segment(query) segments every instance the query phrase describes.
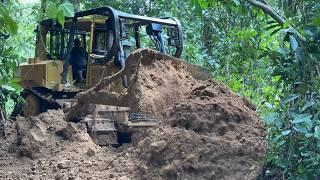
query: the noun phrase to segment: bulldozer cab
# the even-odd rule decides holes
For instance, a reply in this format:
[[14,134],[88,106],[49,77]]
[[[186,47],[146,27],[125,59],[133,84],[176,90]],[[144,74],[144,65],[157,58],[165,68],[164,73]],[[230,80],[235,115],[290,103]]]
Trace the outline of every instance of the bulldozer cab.
[[[51,19],[47,19],[40,22],[37,31],[36,53],[35,58],[31,58],[28,63],[20,66],[23,87],[27,88],[42,87],[55,91],[62,92],[76,92],[93,87],[103,76],[110,76],[125,67],[125,60],[132,50],[140,48],[148,48],[155,49],[171,56],[180,57],[183,45],[182,38],[182,29],[179,21],[174,18],[153,18],[144,16],[134,15],[122,12],[109,7],[100,7],[102,8],[93,9],[76,13],[74,17],[66,19],[64,25],[58,23]],[[87,62],[82,72],[85,81],[76,84],[76,67],[72,62],[77,61],[72,55],[73,43],[75,39],[79,39],[81,46],[85,52]],[[124,76],[121,85],[126,88],[127,82]]]

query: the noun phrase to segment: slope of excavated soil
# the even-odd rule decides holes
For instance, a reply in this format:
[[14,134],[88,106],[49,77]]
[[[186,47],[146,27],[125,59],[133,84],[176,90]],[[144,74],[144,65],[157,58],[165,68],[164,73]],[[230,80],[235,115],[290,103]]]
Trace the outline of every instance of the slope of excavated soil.
[[1,139],[0,160],[0,179],[91,179],[113,179],[124,178],[129,174],[134,175],[134,168],[130,155],[121,153],[121,150],[110,147],[101,147],[94,144],[89,136],[86,132],[86,128],[83,124],[69,123],[64,120],[64,114],[62,111],[51,110],[38,116],[29,119],[19,118],[16,123],[10,123],[7,127],[9,133],[7,133],[7,139]]
[[[165,59],[151,63],[141,63],[139,69],[134,75],[126,94],[110,94],[104,89],[98,92],[91,91],[78,96],[78,103],[70,109],[69,114],[65,114],[62,110],[51,110],[38,116],[27,119],[18,118],[16,122],[10,121],[6,127],[6,139],[0,137],[0,179],[140,179],[255,179],[262,169],[262,164],[266,149],[265,144],[265,130],[252,105],[245,99],[237,96],[224,86],[214,81],[202,81],[196,80],[183,63],[177,64]],[[84,124],[68,122],[69,119],[78,118],[88,113],[86,106],[97,101],[102,104],[112,104],[112,102],[104,102],[108,99],[115,100],[114,104],[122,106],[128,106],[134,111],[139,111],[155,114],[160,121],[158,126],[134,135],[134,141],[129,144],[124,144],[118,148],[97,146],[92,141]]]
[[158,179],[254,179],[261,170],[261,165],[265,152],[265,133],[260,121],[252,109],[247,100],[238,97],[231,92],[226,88],[213,81],[208,81],[200,84],[196,84],[188,97],[175,104],[165,111],[162,127],[148,132],[147,137],[138,143],[137,149],[135,153],[143,166],[140,170],[146,179],[151,179],[155,177]]
[[134,85],[129,88],[127,97],[125,99],[123,104],[127,103],[133,111],[138,111],[147,112],[159,115],[166,109],[171,105],[183,98],[191,91],[192,87],[196,82],[188,72],[183,65],[178,66],[176,65],[172,65],[170,61],[165,59],[163,60],[154,62],[152,65],[140,66],[139,72],[136,79]]

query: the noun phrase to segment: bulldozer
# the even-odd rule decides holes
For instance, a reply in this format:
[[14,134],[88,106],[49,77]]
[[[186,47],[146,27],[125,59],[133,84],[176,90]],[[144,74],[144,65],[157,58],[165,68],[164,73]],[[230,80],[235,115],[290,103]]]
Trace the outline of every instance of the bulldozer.
[[[195,77],[205,79],[210,76],[204,68],[189,64],[179,59],[182,53],[183,47],[183,37],[181,23],[175,18],[170,17],[158,18],[129,14],[115,9],[111,7],[101,7],[99,8],[77,12],[73,18],[66,18],[64,24],[60,24],[52,19],[46,19],[41,21],[36,29],[37,35],[35,57],[28,60],[28,62],[20,65],[18,75],[21,80],[21,84],[24,89],[21,94],[26,102],[18,109],[21,109],[20,114],[26,117],[34,116],[49,109],[57,109],[72,105],[75,101],[75,96],[79,93],[94,87],[104,76],[111,76],[126,68],[125,63],[127,58],[134,50],[147,47],[152,48],[161,53],[157,59],[161,59],[164,56],[177,63],[185,63],[189,68]],[[151,127],[156,125],[156,118],[146,114],[130,114],[130,109],[127,107],[122,107],[99,105],[92,105],[92,114],[82,118],[88,124],[90,131],[90,135],[96,139],[96,143],[102,145],[117,143],[112,140],[107,142],[102,137],[110,132],[114,133],[121,127],[126,126],[123,131],[134,130],[145,127]],[[85,68],[83,81],[77,83],[74,71],[76,67],[72,63],[72,48],[76,38],[86,52],[86,59],[87,63]],[[128,77],[124,74],[112,84],[110,90],[119,93],[123,93],[128,86]],[[145,56],[152,58],[148,51],[142,51]]]

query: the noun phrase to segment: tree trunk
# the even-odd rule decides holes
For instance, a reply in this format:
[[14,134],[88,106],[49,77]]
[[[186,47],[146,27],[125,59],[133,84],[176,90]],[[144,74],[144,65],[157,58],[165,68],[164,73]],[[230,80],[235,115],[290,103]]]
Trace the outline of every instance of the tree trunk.
[[46,0],[41,0],[40,8],[40,12],[41,16],[40,15],[42,21],[43,17],[44,19],[45,14],[46,4]]
[[208,55],[212,56],[212,50],[213,46],[212,41],[213,37],[212,26],[210,22],[212,22],[206,17],[204,17],[203,20],[204,21],[203,24],[203,41],[205,46],[207,50]]
[[[262,2],[255,0],[246,0],[247,2],[256,7],[260,9],[266,14],[270,16],[277,22],[281,25],[284,25],[286,21],[286,19],[280,15],[264,0],[260,1]],[[291,26],[294,30],[294,32],[297,36],[301,42],[305,43],[306,41],[305,37],[297,30],[293,27]]]
[[80,0],[73,0],[73,5],[76,13],[77,12],[80,10]]
[[276,21],[280,24],[282,25],[287,21],[282,17],[275,11],[274,11],[272,7],[271,7],[267,4],[259,1],[253,0],[248,0],[246,1],[253,5],[265,12],[266,14],[270,16]]
[[[37,40],[37,44],[35,50],[35,58],[44,59],[45,59],[45,53],[42,52],[45,52],[45,40],[42,35],[43,29],[40,25],[40,21],[38,24]],[[41,0],[40,9],[39,11],[40,15],[40,19],[39,21],[43,20],[45,16],[46,2],[46,0]]]
[[6,133],[5,135],[5,130],[6,118],[4,114],[4,112],[2,108],[0,106],[0,137],[5,137]]

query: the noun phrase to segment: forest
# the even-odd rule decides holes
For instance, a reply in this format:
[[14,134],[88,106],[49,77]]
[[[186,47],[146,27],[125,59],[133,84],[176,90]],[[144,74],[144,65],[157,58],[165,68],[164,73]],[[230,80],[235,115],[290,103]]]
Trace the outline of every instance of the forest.
[[161,0],[122,0],[108,1],[98,0],[94,1],[86,0],[1,0],[0,7],[0,120],[9,119],[16,104],[23,103],[23,99],[20,94],[23,89],[19,83],[20,79],[14,75],[20,65],[35,56],[37,36],[35,31],[39,21],[50,18],[63,25],[66,17],[73,17],[76,12],[100,7],[109,6],[127,13],[152,17],[175,17],[181,22],[183,31],[183,49],[181,59],[208,69],[215,80],[224,84],[238,95],[248,98],[255,106],[255,111],[263,123],[266,132],[267,152],[262,161],[263,166],[257,179],[316,179],[320,177],[320,62],[320,5],[320,1],[316,0],[173,0],[169,1]]

